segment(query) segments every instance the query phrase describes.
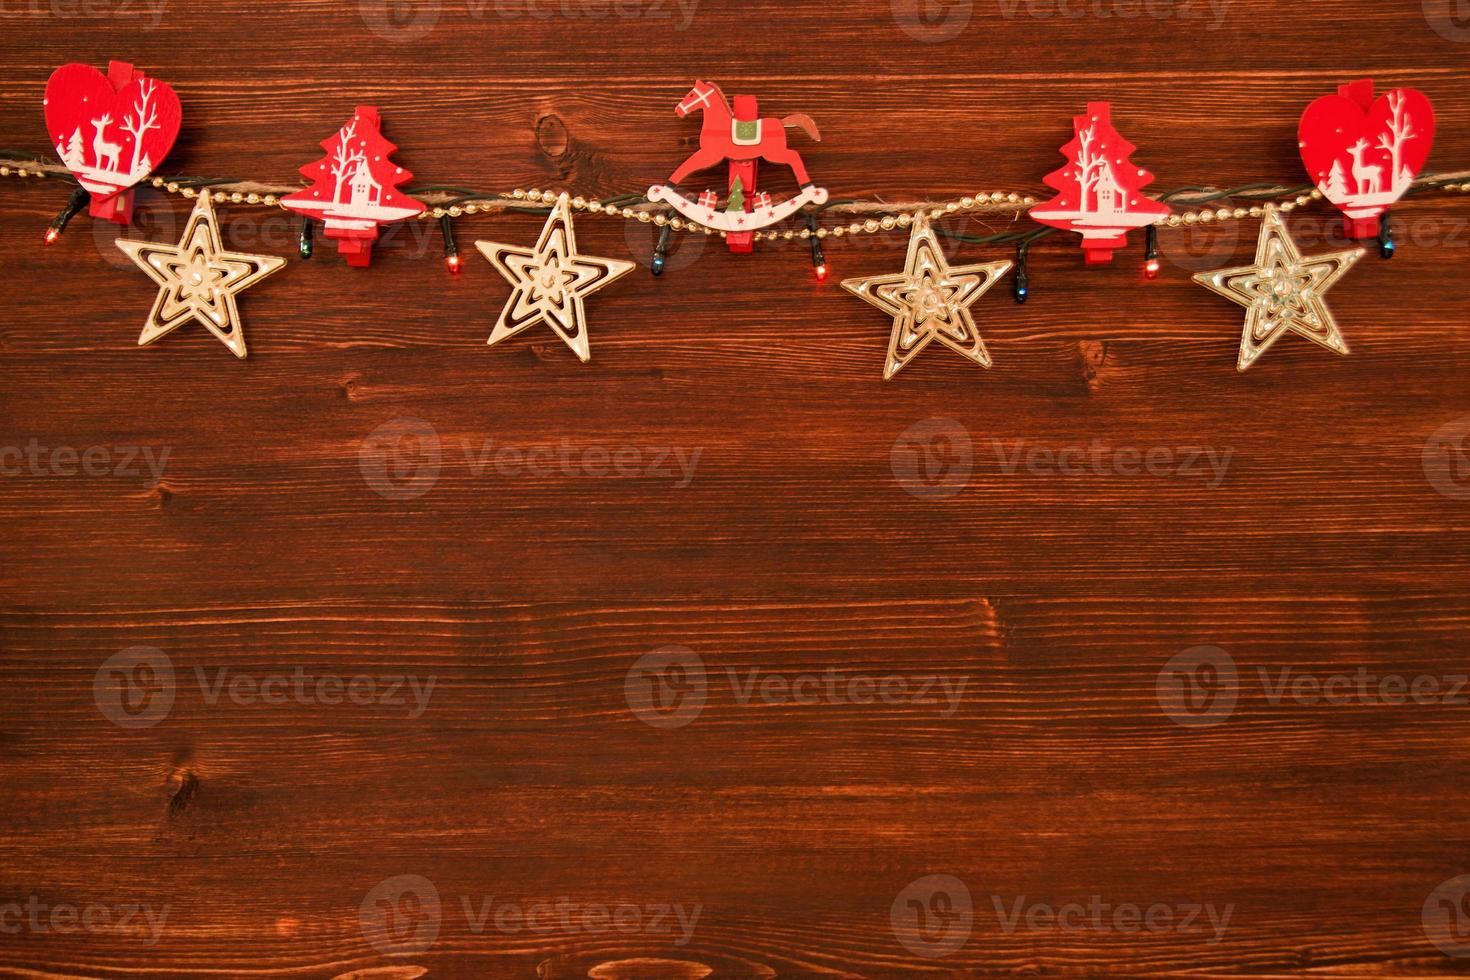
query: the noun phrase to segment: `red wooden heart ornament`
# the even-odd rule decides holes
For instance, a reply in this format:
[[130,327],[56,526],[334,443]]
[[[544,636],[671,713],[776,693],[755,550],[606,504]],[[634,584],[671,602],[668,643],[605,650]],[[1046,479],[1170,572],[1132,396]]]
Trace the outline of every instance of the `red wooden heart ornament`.
[[1371,78],[1340,87],[1337,94],[1318,98],[1307,107],[1299,125],[1300,154],[1310,176],[1324,196],[1347,215],[1350,234],[1356,238],[1370,238],[1379,234],[1379,217],[1408,190],[1430,156],[1435,129],[1434,111],[1428,98],[1414,89],[1395,89],[1374,100]]
[[48,135],[62,161],[92,196],[92,215],[127,224],[131,209],[130,188],[149,175],[171,150],[181,125],[181,107],[177,96],[168,84],[148,77],[125,62],[111,62],[107,77],[89,65],[76,63],[61,66],[51,76],[46,87],[44,104]]

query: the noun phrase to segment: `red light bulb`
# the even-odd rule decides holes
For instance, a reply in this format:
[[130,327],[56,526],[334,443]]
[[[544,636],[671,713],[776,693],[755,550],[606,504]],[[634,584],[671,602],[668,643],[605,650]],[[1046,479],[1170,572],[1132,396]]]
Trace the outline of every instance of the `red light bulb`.
[[1161,268],[1160,261],[1156,258],[1150,258],[1145,265],[1145,274],[1147,279],[1152,280],[1157,279]]
[[454,254],[446,257],[446,266],[451,273],[456,274],[460,272],[461,266],[460,258],[458,254]]
[[44,238],[44,244],[49,245],[54,244],[60,236],[60,230],[54,227],[52,227],[47,229]]
[[828,272],[826,264],[822,263],[817,265],[815,268],[816,276],[818,282],[825,282],[827,278]]

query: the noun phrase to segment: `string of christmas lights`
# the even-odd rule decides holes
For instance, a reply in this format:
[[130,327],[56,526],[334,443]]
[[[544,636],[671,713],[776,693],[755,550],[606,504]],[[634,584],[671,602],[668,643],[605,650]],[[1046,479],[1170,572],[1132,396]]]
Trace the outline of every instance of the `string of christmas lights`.
[[[1033,195],[995,190],[949,199],[890,202],[849,199],[812,207],[803,214],[804,227],[756,232],[758,240],[811,240],[813,264],[821,281],[827,279],[823,241],[911,227],[914,214],[924,213],[933,221],[979,214],[1020,217],[1037,202]],[[1158,227],[1176,228],[1261,218],[1267,203],[1286,213],[1324,197],[1316,186],[1257,182],[1230,188],[1192,185],[1148,196],[1192,209],[1173,213],[1146,227],[1145,269],[1150,280],[1160,274],[1157,240]],[[506,192],[481,192],[463,187],[408,187],[405,192],[427,206],[414,220],[438,220],[445,233],[446,264],[452,272],[462,267],[450,223],[460,217],[507,212],[546,214],[561,192],[519,188]],[[601,199],[573,196],[570,204],[575,211],[653,224],[662,230],[654,251],[653,275],[663,272],[659,259],[668,253],[670,231],[724,237],[729,233],[684,220],[640,194],[625,194]],[[153,176],[146,181],[151,188],[193,200],[207,186],[215,203],[287,209],[280,200],[300,188],[249,180],[178,175],[173,177]],[[1026,260],[1031,243],[1057,234],[1057,228],[1039,228],[980,236],[956,233],[945,237],[971,245],[1016,244],[1017,302],[1024,302],[1028,291]],[[77,180],[64,166],[26,157],[14,150],[0,149],[0,177],[51,179],[75,185]],[[1409,194],[1418,195],[1434,191],[1470,193],[1470,169],[1441,174],[1427,174],[1415,179]],[[86,190],[79,186],[44,234],[47,244],[55,242],[71,219],[87,206]],[[1220,200],[1260,202],[1249,206],[1204,207]],[[861,219],[824,225],[822,218],[850,216]],[[1382,246],[1386,258],[1395,250],[1389,235]],[[301,257],[310,258],[313,246],[302,244]],[[313,241],[307,231],[302,242]]]
[[[1298,123],[1298,145],[1310,182],[1299,185],[1256,183],[1229,188],[1193,185],[1162,193],[1145,191],[1155,176],[1132,159],[1137,150],[1114,123],[1111,103],[1094,101],[1072,119],[1073,138],[1059,149],[1066,163],[1041,178],[1055,195],[1046,200],[1015,191],[980,192],[946,200],[836,200],[813,181],[787,130],[821,140],[816,122],[804,113],[762,117],[754,96],[727,98],[715,83],[696,81],[674,112],[701,118],[698,146],[660,185],[603,199],[535,188],[489,193],[458,186],[416,186],[386,136],[378,107],[364,104],[319,144],[323,154],[299,168],[305,183],[292,187],[242,179],[155,175],[178,135],[183,106],[172,87],[125,62],[111,62],[106,75],[86,64],[66,64],[51,74],[44,101],[47,130],[59,164],[0,149],[0,176],[59,179],[78,185],[44,235],[53,244],[84,206],[94,218],[130,224],[136,187],[151,187],[195,202],[178,245],[121,239],[116,244],[161,288],[138,343],[150,344],[186,322],[199,321],[239,357],[246,355],[235,295],[284,266],[280,257],[230,251],[221,239],[214,205],[275,207],[302,216],[298,255],[311,258],[319,229],[349,266],[366,267],[383,226],[410,220],[439,222],[448,272],[463,268],[453,222],[471,216],[523,211],[547,218],[534,246],[478,240],[474,246],[514,288],[488,342],[492,346],[538,323],[549,326],[583,362],[590,357],[583,299],[634,270],[633,262],[581,253],[576,245],[573,214],[606,215],[658,228],[649,272],[662,276],[674,233],[720,237],[731,253],[750,253],[759,242],[806,241],[817,281],[828,279],[827,241],[903,229],[909,236],[903,271],[843,280],[842,288],[893,318],[884,376],[888,378],[934,341],[987,368],[992,362],[969,307],[1010,272],[1014,301],[1024,304],[1032,292],[1028,260],[1034,245],[1059,231],[1073,234],[1088,266],[1110,263],[1135,229],[1144,232],[1144,278],[1160,275],[1158,230],[1260,219],[1255,264],[1195,275],[1195,282],[1248,309],[1238,365],[1244,371],[1281,337],[1293,332],[1341,355],[1349,350],[1322,295],[1367,252],[1363,247],[1304,257],[1288,233],[1282,216],[1323,199],[1342,211],[1349,240],[1374,241],[1383,259],[1395,254],[1388,209],[1409,194],[1438,190],[1470,192],[1470,172],[1425,174],[1435,130],[1434,108],[1420,91],[1396,87],[1376,97],[1372,80],[1355,81],[1309,104]],[[1013,226],[984,235],[955,230],[944,238],[968,244],[1014,246],[1015,259],[952,266],[934,224],[956,218],[1005,220]],[[781,200],[758,188],[759,163],[790,169],[799,191]],[[724,187],[690,195],[678,187],[691,174],[723,166]],[[1015,227],[1024,216],[1042,227]]]

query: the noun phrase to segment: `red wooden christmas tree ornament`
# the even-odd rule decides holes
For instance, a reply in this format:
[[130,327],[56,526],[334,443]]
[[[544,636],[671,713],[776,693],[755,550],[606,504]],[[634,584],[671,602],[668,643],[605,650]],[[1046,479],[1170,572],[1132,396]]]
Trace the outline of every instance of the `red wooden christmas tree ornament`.
[[1155,179],[1152,174],[1129,161],[1135,148],[1114,129],[1110,121],[1110,104],[1106,102],[1089,103],[1086,114],[1074,117],[1075,138],[1060,150],[1068,159],[1067,165],[1045,176],[1044,183],[1060,192],[1054,199],[1033,206],[1028,214],[1038,222],[1081,234],[1087,265],[1111,262],[1114,251],[1125,246],[1128,230],[1153,224],[1171,212],[1170,206],[1144,196],[1140,190]]
[[1299,125],[1299,149],[1308,173],[1326,198],[1346,214],[1350,236],[1369,239],[1379,234],[1380,216],[1410,188],[1431,154],[1436,119],[1429,99],[1415,89],[1394,89],[1374,100],[1372,79],[1368,79],[1341,86],[1336,94],[1320,97],[1306,108]]
[[89,211],[93,217],[125,224],[130,222],[133,198],[130,188],[149,175],[171,150],[181,124],[180,100],[168,84],[152,78],[127,63],[113,61],[106,76],[89,65],[77,63],[60,66],[50,77],[44,95],[44,112],[50,140],[62,161],[91,196]]
[[371,248],[378,235],[379,225],[414,217],[425,210],[425,204],[397,192],[395,187],[412,179],[412,174],[392,161],[391,156],[398,148],[381,135],[379,114],[375,106],[358,106],[354,115],[338,132],[320,144],[329,155],[300,169],[301,174],[314,182],[312,186],[282,198],[282,204],[295,212],[323,221],[326,237],[336,240],[341,254],[350,266],[365,267],[370,264]]
[[[790,217],[809,203],[822,204],[829,198],[826,190],[813,185],[799,153],[788,145],[786,129],[794,126],[820,142],[820,134],[813,119],[804,114],[761,118],[755,96],[735,96],[732,107],[717,84],[700,80],[674,109],[681,118],[697,111],[703,115],[698,150],[674,171],[667,185],[653,185],[646,196],[652,201],[666,203],[692,222],[724,232],[731,252],[746,253],[753,251],[754,232]],[[755,190],[760,161],[790,167],[800,190],[796,196],[776,204],[769,194]],[[727,162],[727,205],[719,208],[717,192],[707,189],[691,200],[674,187],[690,174]]]

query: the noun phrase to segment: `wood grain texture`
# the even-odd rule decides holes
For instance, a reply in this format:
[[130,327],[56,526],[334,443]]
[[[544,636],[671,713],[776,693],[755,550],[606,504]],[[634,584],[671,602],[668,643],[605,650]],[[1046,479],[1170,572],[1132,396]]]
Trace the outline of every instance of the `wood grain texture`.
[[[530,242],[540,219],[518,214],[459,222],[466,272],[447,277],[434,227],[407,226],[351,271],[325,246],[241,299],[252,357],[239,364],[200,328],[134,348],[153,288],[84,217],[51,249],[38,242],[65,189],[0,181],[0,448],[38,454],[0,475],[0,975],[24,977],[672,977],[976,975],[1453,976],[1470,966],[1433,945],[1421,910],[1440,884],[1468,872],[1466,709],[1448,690],[1469,669],[1470,497],[1454,452],[1470,409],[1466,198],[1427,196],[1398,208],[1400,256],[1362,262],[1332,293],[1352,357],[1286,338],[1244,377],[1234,371],[1241,312],[1189,283],[1189,273],[1249,255],[1255,224],[1164,234],[1165,276],[1144,285],[1139,247],[1086,272],[1073,241],[1037,246],[1026,308],[997,292],[975,307],[994,370],[933,349],[883,384],[884,318],[812,277],[804,246],[731,257],[714,243],[682,241],[661,281],[639,271],[589,301],[593,360],[584,367],[546,331],[484,347],[507,288],[467,245],[476,238]],[[910,3],[492,2],[402,5],[397,29],[378,2],[174,3],[170,4],[0,4],[0,146],[43,150],[40,92],[56,64],[124,58],[173,83],[186,113],[172,168],[287,183],[355,104],[374,103],[418,183],[617,194],[658,182],[694,145],[695,127],[671,111],[696,76],[759,95],[766,114],[811,113],[825,141],[800,146],[813,175],[837,197],[944,197],[995,189],[1038,192],[1079,106],[1101,96],[1161,186],[1298,179],[1294,123],[1307,101],[1358,76],[1421,88],[1434,99],[1441,129],[1431,168],[1470,168],[1470,31],[1443,2],[1155,4],[934,3],[926,16],[963,18],[952,39],[926,44],[902,29]],[[119,728],[99,707],[97,676],[110,657],[138,647],[160,651],[174,671],[172,709],[151,727]],[[1214,727],[1176,724],[1159,692],[1172,657],[1203,645],[1226,651],[1238,673],[1235,707]],[[641,657],[673,645],[699,657],[706,701],[683,728],[645,725],[628,700]],[[891,910],[930,874],[964,881],[974,906],[963,945],[939,957],[906,946]],[[1228,924],[1137,931],[1007,923],[1016,902],[1059,907],[1107,904],[1229,910]],[[380,883],[407,874],[432,881],[442,904],[431,946],[384,953],[362,921]],[[255,683],[317,677],[433,682],[421,712],[406,682],[396,703],[263,702]],[[1442,683],[1433,704],[1354,695],[1334,704],[1280,683],[1363,675]],[[159,931],[38,927],[6,905],[167,911]],[[291,254],[296,222],[252,208],[220,208],[233,246]],[[576,227],[584,250],[648,261],[652,229],[587,216]],[[898,268],[900,235],[828,244],[835,278]],[[142,191],[138,233],[162,241],[182,227],[184,203]],[[1291,221],[1308,250],[1328,248],[1332,222],[1316,207]],[[970,440],[911,445],[911,426],[947,418]],[[904,475],[929,463],[958,482],[946,497]],[[911,695],[867,702],[861,685],[893,678]],[[91,475],[66,473],[89,448],[108,453]],[[1003,250],[952,245],[956,261],[1006,257]],[[597,909],[640,915],[636,928],[597,923]],[[545,902],[552,927],[527,929],[523,916]]]

